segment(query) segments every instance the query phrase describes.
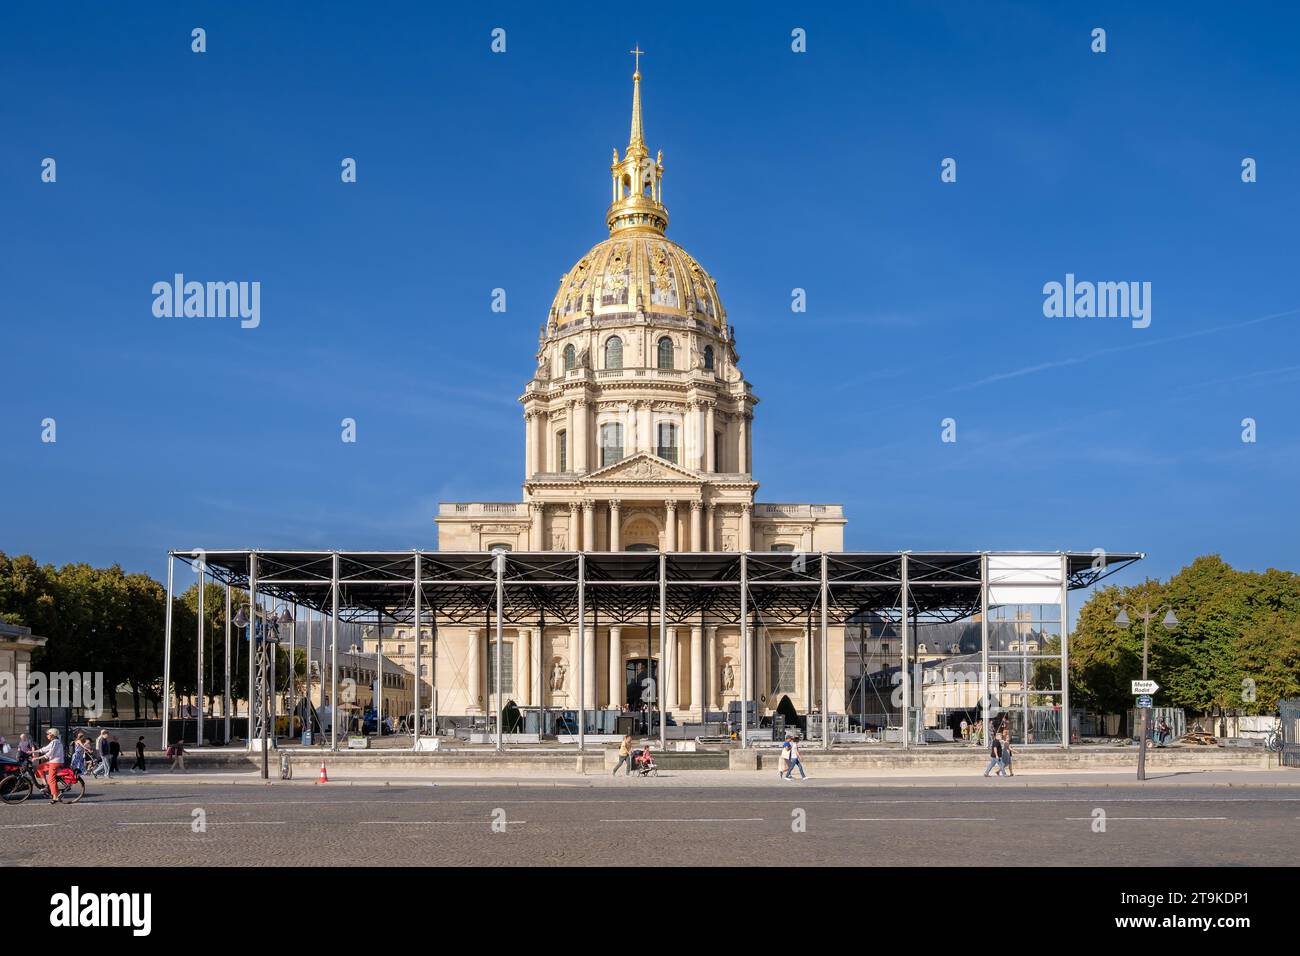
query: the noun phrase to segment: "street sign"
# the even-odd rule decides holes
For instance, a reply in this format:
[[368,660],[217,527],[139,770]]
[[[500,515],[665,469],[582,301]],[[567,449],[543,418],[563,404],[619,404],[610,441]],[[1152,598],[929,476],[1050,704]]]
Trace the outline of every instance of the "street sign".
[[1148,709],[1153,707],[1152,697],[1144,695],[1137,698],[1137,707],[1141,709]]
[[1156,693],[1159,689],[1157,682],[1153,680],[1133,680],[1131,683],[1131,693],[1134,695],[1148,695]]

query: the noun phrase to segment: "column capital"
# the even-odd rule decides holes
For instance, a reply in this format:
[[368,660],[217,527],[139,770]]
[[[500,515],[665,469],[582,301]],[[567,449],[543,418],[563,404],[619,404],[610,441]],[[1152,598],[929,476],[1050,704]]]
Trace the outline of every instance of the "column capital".
[[581,501],[581,506],[584,512],[589,512],[593,510],[595,506],[595,499],[586,498]]
[[743,514],[751,514],[753,511],[753,504],[748,502],[740,504],[740,512]]
[[534,515],[540,515],[544,513],[545,509],[545,502],[533,501],[529,503],[529,508]]
[[677,500],[673,499],[665,499],[665,506],[668,512],[675,512],[678,504]]
[[576,514],[580,507],[580,503],[576,500],[572,500],[568,502],[568,507],[571,514]]
[[697,512],[701,511],[705,504],[699,499],[693,499],[689,501],[691,512]]
[[621,503],[620,499],[614,498],[608,500],[608,504],[609,508],[613,511],[617,511],[621,508]]

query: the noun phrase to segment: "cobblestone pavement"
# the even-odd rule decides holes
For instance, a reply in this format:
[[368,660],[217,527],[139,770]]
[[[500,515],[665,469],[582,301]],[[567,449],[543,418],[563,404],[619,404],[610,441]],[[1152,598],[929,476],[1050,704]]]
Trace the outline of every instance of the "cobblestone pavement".
[[0,807],[0,864],[161,865],[524,865],[587,864],[746,865],[1116,865],[1296,865],[1300,858],[1300,791],[1286,787],[1211,788],[1192,785],[1158,790],[1038,786],[1031,789],[815,787],[795,782],[755,786],[660,786],[650,779],[626,788],[570,788],[513,786],[390,786],[344,788],[170,783],[96,788],[78,805],[54,806],[38,801]]

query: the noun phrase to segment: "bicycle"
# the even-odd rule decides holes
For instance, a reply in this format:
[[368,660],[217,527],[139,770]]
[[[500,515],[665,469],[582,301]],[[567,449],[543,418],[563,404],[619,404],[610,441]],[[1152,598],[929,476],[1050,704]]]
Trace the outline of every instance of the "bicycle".
[[1274,728],[1271,730],[1265,739],[1265,746],[1268,751],[1274,753],[1280,753],[1284,745],[1284,738],[1280,714],[1276,719]]
[[[16,772],[4,777],[0,782],[0,801],[7,803],[20,803],[25,801],[35,793],[48,794],[48,787],[44,773],[38,774],[33,767],[30,759],[21,759]],[[61,766],[56,772],[56,785],[61,800],[76,804],[85,794],[85,784],[80,772],[68,766]]]

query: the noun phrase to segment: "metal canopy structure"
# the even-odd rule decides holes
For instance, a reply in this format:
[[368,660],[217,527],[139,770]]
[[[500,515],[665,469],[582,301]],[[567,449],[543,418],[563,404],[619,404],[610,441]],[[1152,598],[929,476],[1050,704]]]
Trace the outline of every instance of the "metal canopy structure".
[[[897,623],[905,633],[910,624],[959,621],[988,608],[989,552],[505,552],[207,550],[169,551],[169,612],[172,587],[171,560],[183,560],[231,591],[247,592],[251,604],[263,597],[319,612],[333,621],[336,647],[338,622],[367,622],[430,625],[436,640],[438,626],[494,624],[499,650],[502,628],[543,624],[579,626],[657,624],[661,643],[667,626],[702,622],[740,626],[745,689],[751,688],[748,633],[751,623],[817,625],[822,636],[822,726],[828,747],[826,629],[868,613]],[[1088,587],[1145,556],[1140,552],[1055,552],[1051,559],[1060,561],[1061,605],[1067,591]],[[583,741],[582,713],[595,702],[583,700],[582,680],[578,680],[579,746]],[[170,687],[171,617],[168,613],[164,682]],[[331,700],[337,700],[337,668],[332,663]],[[1002,558],[1022,554],[1043,557],[1045,552],[996,552]],[[582,672],[583,640],[578,643],[578,668]],[[418,675],[421,642],[415,641]],[[421,713],[416,676],[416,714]],[[740,706],[743,724],[749,698]]]

